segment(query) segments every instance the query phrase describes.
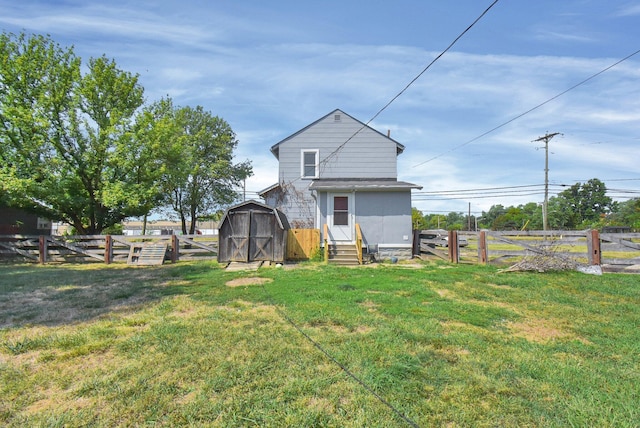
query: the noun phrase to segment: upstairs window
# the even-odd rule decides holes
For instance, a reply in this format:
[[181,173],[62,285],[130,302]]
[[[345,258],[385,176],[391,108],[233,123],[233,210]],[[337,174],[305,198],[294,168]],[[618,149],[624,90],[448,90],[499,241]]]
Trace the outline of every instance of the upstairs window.
[[319,178],[319,150],[303,150],[301,154],[301,168],[302,172],[301,174],[302,178]]

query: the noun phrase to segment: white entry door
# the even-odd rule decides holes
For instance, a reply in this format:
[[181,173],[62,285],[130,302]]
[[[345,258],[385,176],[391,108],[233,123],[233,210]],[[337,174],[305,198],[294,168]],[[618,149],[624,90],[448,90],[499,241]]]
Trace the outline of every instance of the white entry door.
[[329,210],[327,220],[330,238],[334,241],[353,241],[353,194],[347,193],[328,193],[328,202]]

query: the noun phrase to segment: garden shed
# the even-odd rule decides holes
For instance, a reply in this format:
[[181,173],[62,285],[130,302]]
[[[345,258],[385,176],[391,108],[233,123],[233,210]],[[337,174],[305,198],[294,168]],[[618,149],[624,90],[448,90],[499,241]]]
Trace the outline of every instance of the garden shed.
[[229,208],[221,219],[219,229],[219,243],[218,262],[242,262],[265,261],[284,262],[286,255],[287,232],[289,225],[285,215],[280,211],[274,208],[256,201],[247,201]]

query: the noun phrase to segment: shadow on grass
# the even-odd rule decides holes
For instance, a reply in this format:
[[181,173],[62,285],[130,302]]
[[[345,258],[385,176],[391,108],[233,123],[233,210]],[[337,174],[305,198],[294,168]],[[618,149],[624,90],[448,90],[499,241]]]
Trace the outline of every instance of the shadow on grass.
[[184,279],[185,274],[210,268],[210,265],[195,265],[185,264],[144,267],[132,267],[124,265],[112,265],[108,266],[95,264],[69,265],[22,265],[0,265],[0,328],[12,328],[30,325],[57,326],[93,319],[109,313],[125,313],[168,295],[179,294],[184,292]]

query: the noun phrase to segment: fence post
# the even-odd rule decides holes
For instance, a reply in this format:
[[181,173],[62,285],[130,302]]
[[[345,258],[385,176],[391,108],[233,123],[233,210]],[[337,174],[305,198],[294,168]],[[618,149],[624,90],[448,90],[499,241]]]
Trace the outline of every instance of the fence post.
[[176,263],[179,259],[179,241],[177,236],[175,235],[171,235],[171,249],[172,247],[171,255],[171,259],[172,263]]
[[601,265],[601,245],[600,238],[598,230],[593,230],[587,231],[587,246],[589,255],[588,256],[588,260],[590,265]]
[[478,239],[478,259],[479,263],[484,264],[486,264],[488,260],[488,256],[487,243],[486,232],[484,231],[480,231]]
[[328,264],[329,258],[329,253],[328,232],[328,226],[326,223],[323,225],[323,229],[324,249],[324,262]]
[[105,264],[109,264],[112,262],[113,256],[112,236],[110,235],[106,235],[105,238],[105,249],[104,258]]
[[420,230],[414,229],[413,231],[413,235],[412,248],[413,246],[412,253],[414,255],[419,255],[421,254],[420,241]]
[[46,236],[40,235],[39,238],[39,263],[44,265],[47,261],[47,243]]
[[450,230],[448,233],[448,244],[449,262],[457,264],[459,263],[459,248],[458,235],[456,230]]

